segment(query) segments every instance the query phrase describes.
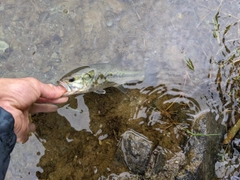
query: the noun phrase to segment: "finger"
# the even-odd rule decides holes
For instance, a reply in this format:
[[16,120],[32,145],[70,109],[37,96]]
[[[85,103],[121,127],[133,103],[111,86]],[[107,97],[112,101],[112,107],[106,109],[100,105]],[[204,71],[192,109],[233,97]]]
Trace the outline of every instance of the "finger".
[[27,134],[26,136],[18,137],[17,140],[18,143],[22,143],[23,144],[27,142],[29,138],[29,136]]
[[29,123],[28,128],[26,132],[27,133],[22,134],[22,135],[17,137],[17,142],[21,142],[23,144],[27,142],[29,138],[31,132],[33,132],[37,129],[36,128],[35,124],[31,123]]
[[36,128],[35,124],[34,123],[30,123],[29,126],[29,132],[35,132]]
[[[21,114],[18,118],[17,121],[20,121],[20,123],[19,123],[15,126],[14,131],[17,137],[17,142],[21,142],[24,143],[28,140],[29,126],[29,120],[28,115]],[[16,119],[14,120],[16,121]]]
[[33,113],[46,112],[53,112],[57,110],[58,108],[58,106],[51,104],[40,104],[34,103],[30,108],[29,112],[35,114]]
[[61,97],[66,91],[66,89],[64,87],[60,86],[55,86],[51,84],[45,84],[39,81],[39,86],[41,94],[41,96],[40,97],[48,99],[56,99]]
[[53,103],[57,104],[64,103],[68,101],[68,97],[63,97],[56,99],[48,99],[40,97],[36,102],[39,103]]

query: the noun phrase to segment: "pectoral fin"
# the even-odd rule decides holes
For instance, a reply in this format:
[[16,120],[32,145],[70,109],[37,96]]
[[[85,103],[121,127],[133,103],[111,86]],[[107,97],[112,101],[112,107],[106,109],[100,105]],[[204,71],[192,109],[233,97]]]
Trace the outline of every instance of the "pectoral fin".
[[[127,93],[127,89],[125,88],[121,85],[116,87],[116,88],[120,90],[122,92],[126,94]],[[95,93],[100,94],[106,94],[106,91],[102,89],[94,91]]]
[[125,88],[121,85],[119,86],[115,87],[125,94],[127,93],[127,89]]
[[102,89],[103,90],[96,90],[95,93],[100,94],[106,94],[106,91]]

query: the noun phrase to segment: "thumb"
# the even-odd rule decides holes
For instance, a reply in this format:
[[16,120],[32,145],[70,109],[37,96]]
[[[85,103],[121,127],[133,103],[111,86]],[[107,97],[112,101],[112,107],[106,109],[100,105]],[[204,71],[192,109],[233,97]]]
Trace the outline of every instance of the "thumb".
[[39,89],[41,94],[40,97],[50,99],[56,99],[62,96],[66,91],[66,89],[64,87],[60,86],[55,86],[52,84],[45,84],[41,82],[39,82]]

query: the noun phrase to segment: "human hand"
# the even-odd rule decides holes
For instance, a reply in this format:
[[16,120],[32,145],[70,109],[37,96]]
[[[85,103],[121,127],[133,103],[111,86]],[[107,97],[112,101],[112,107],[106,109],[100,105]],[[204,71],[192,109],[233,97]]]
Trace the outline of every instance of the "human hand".
[[26,142],[28,139],[28,133],[35,131],[35,125],[29,121],[29,113],[47,112],[51,112],[56,111],[58,107],[53,104],[65,103],[68,99],[68,97],[61,97],[66,91],[64,87],[59,86],[55,86],[51,84],[45,84],[41,82],[34,78],[29,77],[27,78],[0,78],[0,106],[10,113],[11,113],[15,121],[14,127],[14,131],[17,136],[17,142]]

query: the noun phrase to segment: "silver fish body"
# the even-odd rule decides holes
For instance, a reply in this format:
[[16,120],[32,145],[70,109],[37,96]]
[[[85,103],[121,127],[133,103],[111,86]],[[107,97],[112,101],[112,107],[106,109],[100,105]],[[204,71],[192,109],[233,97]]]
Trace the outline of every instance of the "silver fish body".
[[105,93],[104,89],[110,87],[118,87],[127,83],[138,82],[143,81],[144,79],[144,71],[133,71],[124,69],[117,66],[113,64],[102,63],[100,64],[95,64],[87,66],[80,67],[68,73],[64,76],[57,82],[64,87],[67,91],[64,95],[66,96],[76,94],[81,94],[91,92],[96,92],[100,94],[104,94]]

